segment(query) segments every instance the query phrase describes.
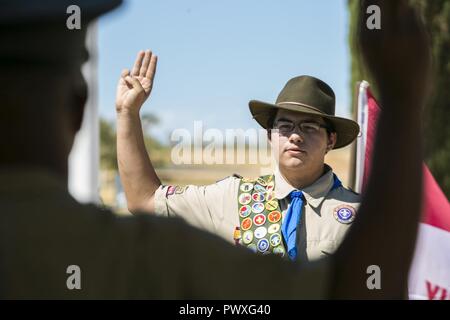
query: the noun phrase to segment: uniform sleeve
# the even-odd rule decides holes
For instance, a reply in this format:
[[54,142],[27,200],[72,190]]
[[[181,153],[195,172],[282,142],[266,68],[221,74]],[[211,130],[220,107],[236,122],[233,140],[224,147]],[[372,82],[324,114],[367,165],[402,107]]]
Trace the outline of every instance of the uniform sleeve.
[[177,186],[160,186],[155,193],[155,213],[159,215],[171,217],[179,217],[183,219],[191,225],[209,231],[216,231],[221,224],[225,214],[235,213],[237,209],[233,209],[237,200],[237,191],[239,180],[235,177],[229,177],[220,181],[210,185],[202,186],[188,185],[183,187]]

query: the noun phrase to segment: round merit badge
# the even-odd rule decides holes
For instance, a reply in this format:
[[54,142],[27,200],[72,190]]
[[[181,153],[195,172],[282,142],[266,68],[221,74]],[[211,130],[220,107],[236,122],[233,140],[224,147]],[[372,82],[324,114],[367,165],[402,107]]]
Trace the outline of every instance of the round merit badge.
[[251,183],[243,183],[240,188],[242,190],[240,191],[247,192],[248,192],[252,190],[253,188],[253,184]]
[[264,224],[266,220],[266,218],[264,214],[260,214],[256,215],[253,219],[253,221],[256,226],[260,226]]
[[250,203],[252,198],[251,197],[250,193],[243,193],[239,195],[239,199],[238,200],[240,204],[245,205]]
[[280,247],[277,247],[273,249],[273,253],[282,257],[285,255],[285,251],[283,247],[282,246],[278,246]]
[[272,192],[267,192],[266,195],[266,201],[270,201],[274,200],[275,194],[274,196],[274,192],[270,191]]
[[257,202],[252,205],[252,211],[257,214],[260,213],[264,211],[264,204],[261,202]]
[[259,227],[257,228],[256,228],[254,232],[254,236],[259,239],[264,238],[267,233],[267,229],[264,227]]
[[251,207],[248,205],[244,205],[240,208],[239,212],[240,216],[244,218],[248,217],[250,215],[251,211]]
[[274,200],[270,200],[272,201],[268,201],[265,206],[268,211],[272,211],[276,209],[277,209],[278,205],[278,201]]
[[271,223],[275,223],[281,220],[281,213],[278,211],[273,211],[268,214],[268,219]]
[[263,202],[265,198],[263,193],[260,193],[256,192],[252,194],[252,197],[255,202]]
[[253,232],[249,230],[247,231],[245,231],[243,235],[242,240],[244,244],[248,244],[252,242],[253,238]]
[[334,216],[337,221],[344,224],[350,224],[355,219],[355,215],[356,211],[355,210],[352,206],[348,205],[340,205],[334,209]]
[[269,247],[269,243],[267,239],[260,239],[257,244],[258,251],[263,252],[267,251]]
[[259,178],[255,181],[258,181],[256,182],[263,186],[265,187],[267,184],[267,183],[264,179],[260,177],[261,178]]
[[258,192],[266,192],[266,188],[258,184],[257,183],[254,187],[255,191]]
[[274,188],[274,181],[272,181],[268,183],[266,187],[267,192],[268,191],[272,191]]
[[273,234],[272,234],[270,238],[270,244],[274,247],[278,246],[281,242],[281,235],[277,233]]
[[271,225],[268,228],[268,233],[271,234],[278,232],[280,229],[280,224],[276,223]]
[[250,218],[246,218],[242,221],[241,225],[241,229],[245,231],[250,229],[252,225],[252,220]]

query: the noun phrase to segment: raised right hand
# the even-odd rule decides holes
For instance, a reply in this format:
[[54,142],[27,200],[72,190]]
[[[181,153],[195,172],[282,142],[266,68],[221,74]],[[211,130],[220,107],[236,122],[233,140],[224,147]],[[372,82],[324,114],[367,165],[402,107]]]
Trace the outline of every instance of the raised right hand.
[[141,107],[145,101],[150,95],[153,85],[157,62],[157,56],[152,54],[153,53],[149,50],[144,51],[140,51],[137,56],[132,72],[127,69],[123,70],[117,86],[116,101],[116,109],[117,113],[126,112],[130,112],[138,114]]

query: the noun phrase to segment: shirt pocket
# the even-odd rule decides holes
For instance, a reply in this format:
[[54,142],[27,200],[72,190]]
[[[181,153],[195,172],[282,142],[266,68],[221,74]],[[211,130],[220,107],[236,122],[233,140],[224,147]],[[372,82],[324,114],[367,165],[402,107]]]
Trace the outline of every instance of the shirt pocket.
[[320,240],[319,247],[320,255],[321,257],[326,256],[332,255],[336,251],[337,247],[336,241],[328,240],[322,240],[321,242]]

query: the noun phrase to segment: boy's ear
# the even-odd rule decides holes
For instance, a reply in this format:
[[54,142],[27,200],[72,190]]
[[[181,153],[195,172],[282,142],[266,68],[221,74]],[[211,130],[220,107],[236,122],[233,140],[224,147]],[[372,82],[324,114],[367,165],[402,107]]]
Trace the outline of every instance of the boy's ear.
[[332,132],[328,135],[327,152],[327,153],[333,149],[335,145],[337,140],[337,136],[336,132]]

